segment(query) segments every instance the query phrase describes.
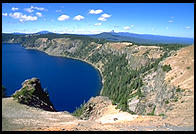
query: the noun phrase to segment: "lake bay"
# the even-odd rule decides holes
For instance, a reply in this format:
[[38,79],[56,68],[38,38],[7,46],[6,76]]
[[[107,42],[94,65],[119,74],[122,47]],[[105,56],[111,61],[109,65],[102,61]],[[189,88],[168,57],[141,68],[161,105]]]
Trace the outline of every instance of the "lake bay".
[[99,92],[102,86],[100,73],[91,65],[82,61],[69,58],[60,57],[52,56],[47,55],[46,53],[35,50],[28,50],[24,48],[19,44],[12,44],[2,43],[2,85],[6,88],[6,92],[7,96],[11,96],[14,92],[22,87],[21,85],[24,80],[29,79],[33,77],[36,77],[40,79],[43,90],[44,88],[48,91],[50,99],[54,106],[57,111],[65,111],[74,112],[75,108],[80,106],[84,101],[87,102],[92,96],[96,96]]

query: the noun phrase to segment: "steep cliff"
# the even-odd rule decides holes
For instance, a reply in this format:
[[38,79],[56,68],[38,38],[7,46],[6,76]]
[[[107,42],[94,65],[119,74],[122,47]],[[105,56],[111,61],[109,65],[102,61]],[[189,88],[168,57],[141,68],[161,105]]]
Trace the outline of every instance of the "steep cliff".
[[34,78],[26,80],[22,83],[22,88],[16,91],[12,96],[17,102],[38,108],[49,111],[56,111],[53,106],[53,105],[50,100],[48,95],[47,92],[43,91],[42,86],[41,88],[41,84],[39,80],[40,79]]

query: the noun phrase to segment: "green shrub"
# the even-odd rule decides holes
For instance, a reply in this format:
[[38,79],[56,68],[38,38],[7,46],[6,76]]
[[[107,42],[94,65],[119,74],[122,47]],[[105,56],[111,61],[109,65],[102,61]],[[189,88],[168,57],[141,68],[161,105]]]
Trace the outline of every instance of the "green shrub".
[[169,101],[167,100],[166,99],[165,104],[169,104]]
[[112,105],[116,105],[116,102],[114,101],[112,101]]
[[171,69],[172,71],[172,69],[170,65],[171,64],[162,66],[163,71],[165,72],[169,72]]
[[132,52],[134,53],[132,54],[138,53],[140,51],[136,50]]
[[166,115],[162,113],[160,114],[158,115],[160,116],[164,116]]
[[136,113],[132,111],[128,110],[129,113],[133,115],[137,114]]
[[32,99],[33,94],[35,90],[36,89],[26,90],[29,88],[27,86],[23,88],[19,91],[12,95],[12,97],[20,103],[29,104],[31,99]]
[[176,92],[181,92],[181,89],[178,87],[176,90]]
[[177,96],[174,100],[174,102],[177,102],[178,100]]
[[189,70],[190,68],[188,65],[187,69]]
[[85,106],[85,101],[84,103],[79,106],[81,107],[76,108],[76,110],[71,114],[74,116],[80,117],[83,113],[83,112],[85,109],[84,104]]

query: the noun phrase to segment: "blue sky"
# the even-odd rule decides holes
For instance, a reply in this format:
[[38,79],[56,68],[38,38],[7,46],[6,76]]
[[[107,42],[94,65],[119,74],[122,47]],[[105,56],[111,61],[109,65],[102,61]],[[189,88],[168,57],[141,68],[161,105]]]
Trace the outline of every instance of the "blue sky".
[[2,3],[2,32],[5,33],[19,32],[28,33],[33,33],[45,30],[53,32],[61,33],[82,34],[95,34],[103,32],[108,32],[112,30],[116,32],[126,32],[142,34],[149,34],[169,36],[183,37],[187,37],[194,38],[194,3]]

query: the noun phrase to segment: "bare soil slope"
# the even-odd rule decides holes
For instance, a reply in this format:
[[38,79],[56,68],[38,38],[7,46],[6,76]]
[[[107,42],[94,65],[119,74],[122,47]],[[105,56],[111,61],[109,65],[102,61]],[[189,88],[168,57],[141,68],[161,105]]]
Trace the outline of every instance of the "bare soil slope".
[[174,109],[168,112],[167,114],[169,117],[167,120],[174,124],[179,125],[194,125],[194,45],[191,46],[183,48],[178,51],[172,56],[167,58],[164,62],[166,64],[170,64],[172,70],[167,73],[165,79],[168,83],[175,86],[185,90],[185,91],[181,93],[183,94],[180,98],[179,97],[177,102],[173,103]]

